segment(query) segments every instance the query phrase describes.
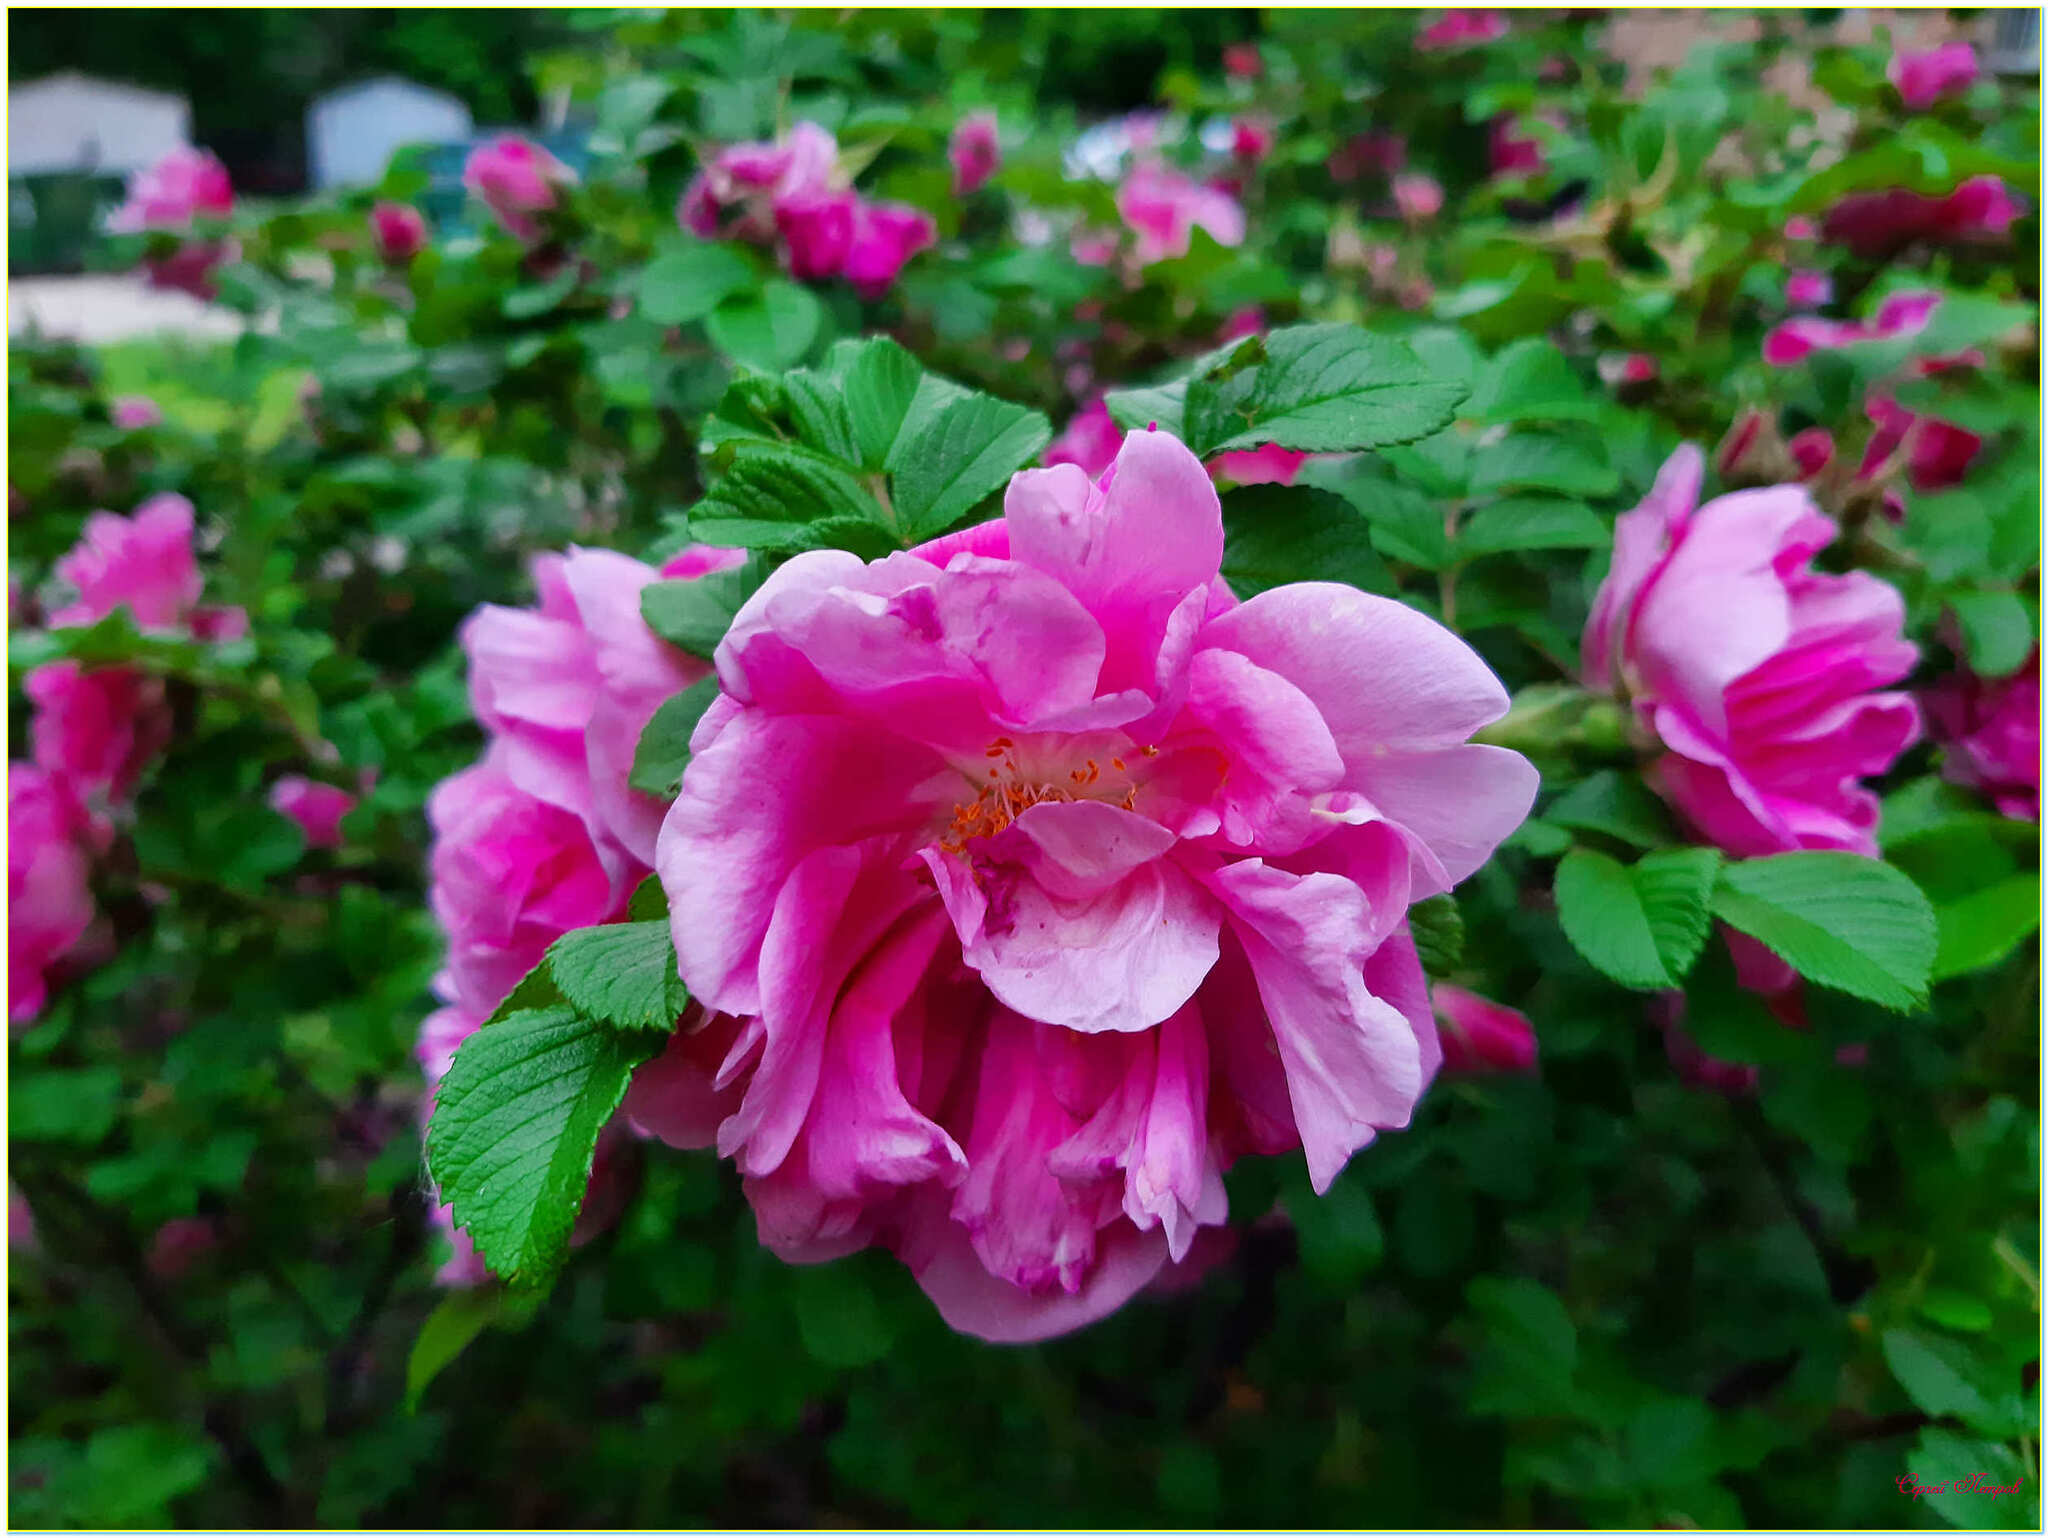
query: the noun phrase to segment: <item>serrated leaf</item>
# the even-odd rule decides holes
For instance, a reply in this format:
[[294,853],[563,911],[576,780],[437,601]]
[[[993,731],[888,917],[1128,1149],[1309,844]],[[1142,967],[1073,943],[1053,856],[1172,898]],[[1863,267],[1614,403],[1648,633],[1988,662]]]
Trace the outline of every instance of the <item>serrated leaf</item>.
[[1605,522],[1581,503],[1536,497],[1514,497],[1480,508],[1463,523],[1454,542],[1457,555],[1465,560],[1493,554],[1540,549],[1594,549],[1606,545],[1612,536]]
[[1545,338],[1528,338],[1505,347],[1481,367],[1461,414],[1477,422],[1496,423],[1547,420],[1593,420],[1605,409],[1556,345]]
[[1908,877],[1885,862],[1839,851],[1805,851],[1724,864],[1713,899],[1714,916],[1764,944],[1808,979],[1898,1011],[1924,1005],[1937,942],[1936,922],[1926,898]]
[[546,955],[552,979],[570,1005],[587,1018],[621,1029],[669,1031],[688,1004],[690,995],[679,976],[669,924],[652,920],[598,925],[568,932],[551,945]]
[[1619,479],[1598,442],[1539,433],[1515,433],[1477,450],[1469,487],[1474,495],[1511,490],[1551,491],[1570,496],[1603,496],[1618,489]]
[[927,375],[918,360],[891,338],[879,337],[836,343],[825,361],[827,369],[840,381],[851,426],[857,462],[870,471],[885,468]]
[[597,1137],[623,1098],[634,1067],[663,1048],[659,1032],[624,1033],[579,1017],[571,1007],[561,1005],[513,1013],[480,1028],[463,1042],[437,1092],[426,1143],[431,1176],[485,1261],[498,1276],[524,1283],[543,1280],[559,1267],[590,1176]]
[[1320,464],[1314,461],[1305,466],[1297,484],[1331,491],[1349,503],[1368,521],[1373,548],[1387,559],[1437,571],[1451,563],[1451,546],[1443,508],[1414,488],[1375,472],[1365,459],[1342,464]]
[[[1271,443],[1299,451],[1322,452],[1364,449],[1422,438],[1447,426],[1465,393],[1464,385],[1438,377],[1404,342],[1347,324],[1293,326],[1253,339],[1189,379],[1184,414],[1184,440],[1199,457]],[[1262,340],[1262,358],[1245,364],[1244,346]]]
[[1706,934],[1709,896],[1718,854],[1704,849],[1661,851],[1627,867],[1599,852],[1575,848],[1559,863],[1555,891],[1560,922],[1574,947],[1602,973],[1627,987],[1650,992],[1676,988],[1696,959]]
[[1636,776],[1603,769],[1591,775],[1547,805],[1542,814],[1547,821],[1567,827],[1599,832],[1644,849],[1670,844],[1676,833],[1661,801]]
[[2039,927],[2041,908],[2039,871],[2028,871],[1995,883],[1937,908],[1938,940],[1929,980],[1937,982],[1999,963]]
[[906,438],[890,451],[893,500],[901,536],[908,542],[939,533],[965,515],[1037,455],[1051,439],[1050,423],[1042,414],[980,393],[949,400],[915,431],[905,423]]
[[663,702],[642,731],[635,750],[634,760],[628,783],[632,789],[661,798],[671,798],[690,761],[690,741],[703,714],[720,693],[716,675],[710,675]]
[[1344,498],[1316,488],[1258,485],[1235,489],[1221,499],[1226,542],[1221,573],[1238,596],[1246,598],[1275,587],[1311,579],[1340,582],[1368,591],[1390,593],[1393,583],[1373,546],[1367,522]]
[[1652,852],[1641,857],[1630,871],[1663,968],[1675,980],[1683,980],[1697,959],[1708,935],[1710,900],[1721,857],[1715,849],[1695,847]]
[[665,640],[696,657],[711,661],[734,616],[766,579],[767,572],[762,562],[751,560],[740,566],[714,571],[692,579],[655,581],[641,589],[641,612],[649,627]]
[[873,522],[882,518],[879,506],[849,467],[815,452],[790,445],[745,441],[731,445],[731,463],[689,514],[692,527],[715,520],[794,524],[809,523],[828,518],[847,517]]
[[754,286],[755,270],[743,256],[721,244],[692,240],[676,246],[655,257],[640,274],[637,286],[639,314],[658,325],[680,325],[706,318],[728,300]]
[[817,298],[806,289],[784,280],[770,279],[757,294],[730,297],[713,310],[706,325],[713,344],[736,361],[768,371],[780,371],[800,362],[813,346],[823,322],[823,309]]

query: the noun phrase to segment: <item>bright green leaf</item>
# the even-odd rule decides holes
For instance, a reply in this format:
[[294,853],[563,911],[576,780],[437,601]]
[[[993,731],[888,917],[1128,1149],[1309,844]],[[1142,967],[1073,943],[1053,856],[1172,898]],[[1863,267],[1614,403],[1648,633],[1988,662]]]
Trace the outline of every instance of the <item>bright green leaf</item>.
[[1725,864],[1712,903],[1715,916],[1762,942],[1810,980],[1899,1011],[1923,1005],[1937,937],[1934,915],[1925,897],[1906,875],[1881,861],[1839,851],[1805,851]]

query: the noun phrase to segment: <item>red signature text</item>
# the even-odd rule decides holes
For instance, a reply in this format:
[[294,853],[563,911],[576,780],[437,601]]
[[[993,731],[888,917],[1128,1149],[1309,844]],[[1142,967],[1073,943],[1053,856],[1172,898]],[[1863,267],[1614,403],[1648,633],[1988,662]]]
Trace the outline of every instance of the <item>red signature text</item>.
[[1919,1476],[1910,1473],[1898,1475],[1897,1484],[1899,1490],[1917,1500],[1921,1495],[1976,1494],[1995,1499],[2000,1496],[2017,1494],[2024,1486],[2024,1479],[2016,1479],[2012,1484],[2003,1486],[1986,1483],[1991,1477],[1987,1471],[1978,1471],[1958,1476],[1943,1483],[1922,1482]]

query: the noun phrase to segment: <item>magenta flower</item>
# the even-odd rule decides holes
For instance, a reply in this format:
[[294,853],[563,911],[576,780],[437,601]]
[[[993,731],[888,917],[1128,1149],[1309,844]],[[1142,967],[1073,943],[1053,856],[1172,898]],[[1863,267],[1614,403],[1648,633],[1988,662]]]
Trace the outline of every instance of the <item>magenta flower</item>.
[[1404,219],[1412,223],[1423,223],[1433,218],[1441,211],[1444,201],[1443,187],[1434,178],[1423,174],[1396,176],[1391,185],[1396,208]]
[[1263,71],[1263,62],[1257,45],[1250,43],[1227,44],[1223,51],[1223,59],[1226,72],[1235,78],[1248,79],[1257,78]]
[[1221,246],[1236,247],[1246,238],[1244,209],[1228,194],[1196,182],[1180,173],[1152,161],[1136,167],[1117,190],[1116,203],[1120,215],[1136,236],[1136,258],[1142,266],[1188,253],[1194,228],[1204,228]]
[[1249,162],[1261,160],[1270,153],[1277,139],[1273,126],[1267,118],[1247,116],[1235,119],[1232,124],[1232,153],[1238,159]]
[[1787,443],[1787,447],[1802,479],[1809,480],[1820,474],[1832,460],[1835,446],[1831,434],[1824,428],[1810,427],[1795,434]]
[[1962,483],[1971,461],[1982,446],[1982,437],[1957,425],[1908,410],[1887,394],[1874,394],[1865,402],[1865,411],[1875,427],[1858,473],[1861,478],[1877,478],[1894,455],[1905,450],[1908,479],[1917,491],[1932,492]]
[[309,848],[336,848],[342,843],[339,823],[357,804],[356,796],[338,787],[310,780],[302,776],[288,775],[274,782],[268,797],[269,806],[299,825]]
[[85,817],[62,778],[32,764],[17,762],[8,767],[9,955],[10,1019],[21,1023],[40,1014],[47,997],[47,975],[77,944],[92,923],[96,911],[89,884],[89,863],[81,841]]
[[179,1279],[208,1254],[219,1247],[220,1235],[217,1221],[201,1217],[186,1217],[169,1220],[160,1226],[153,1237],[146,1258],[147,1269],[157,1280],[170,1281]]
[[843,274],[863,299],[879,299],[895,281],[903,266],[915,255],[937,243],[936,223],[919,209],[904,203],[862,201],[855,212],[852,236]]
[[426,246],[428,233],[425,219],[419,210],[409,205],[388,201],[378,201],[372,209],[369,218],[374,245],[380,259],[389,266],[404,266]]
[[1919,335],[1942,300],[1940,294],[1930,291],[1897,292],[1884,300],[1870,321],[1835,321],[1817,317],[1796,317],[1781,323],[1766,336],[1761,353],[1766,363],[1776,367],[1792,367],[1817,350],[1833,350],[1869,342]]
[[1280,587],[1239,605],[1218,577],[1223,531],[1217,496],[1197,459],[1167,434],[1133,433],[1099,482],[1071,463],[1014,477],[1002,519],[873,564],[833,550],[793,558],[741,610],[717,655],[722,694],[705,715],[657,850],[684,978],[703,1007],[740,1020],[712,1086],[744,1089],[717,1142],[739,1164],[764,1242],[788,1259],[817,1260],[879,1242],[902,1256],[954,1327],[993,1339],[1033,1339],[1076,1327],[1116,1307],[1226,1215],[1221,1171],[1239,1155],[1303,1148],[1318,1190],[1380,1129],[1404,1126],[1440,1055],[1405,909],[1470,874],[1528,811],[1537,776],[1518,754],[1466,742],[1508,703],[1498,680],[1460,640],[1411,608],[1329,583]]
[[529,244],[540,237],[541,229],[537,216],[556,207],[559,187],[576,182],[575,174],[548,150],[520,136],[507,134],[495,137],[470,152],[461,177],[465,188],[484,203],[506,232]]
[[[694,547],[657,570],[614,551],[571,549],[567,555],[539,555],[532,564],[540,605],[532,610],[485,605],[465,622],[459,634],[470,664],[470,686],[478,720],[497,740],[496,758],[505,776],[523,793],[579,819],[607,871],[650,867],[663,807],[627,784],[640,734],[662,701],[707,674],[707,666],[659,640],[640,618],[640,591],[656,578],[693,579],[741,562],[745,552]],[[498,1002],[495,997],[481,1002],[485,1014]]]
[[1001,156],[997,118],[994,112],[980,112],[965,117],[956,126],[947,149],[954,174],[953,188],[956,196],[969,196],[986,184],[1000,166]]
[[1899,93],[1906,107],[1915,111],[1925,110],[1943,97],[1964,90],[1977,79],[1979,71],[1974,47],[1968,41],[1956,40],[1923,51],[1895,54],[1887,67],[1887,77]]
[[1845,246],[1866,259],[1882,260],[1919,240],[1941,245],[2002,238],[2021,210],[1997,176],[1988,174],[1970,178],[1944,197],[1930,197],[1900,188],[1848,196],[1828,211],[1821,226],[1824,240]]
[[788,271],[802,281],[819,281],[836,275],[844,269],[852,243],[859,199],[851,190],[807,189],[780,198],[774,203],[773,218],[782,240]]
[[1739,491],[1698,506],[1704,458],[1687,444],[1668,460],[1646,500],[1618,521],[1612,570],[1597,594],[1582,645],[1587,685],[1621,694],[1666,750],[1652,770],[1655,785],[1703,837],[1738,858],[1820,847],[1876,854],[1877,799],[1860,781],[1883,772],[1919,735],[1918,710],[1907,694],[1875,692],[1911,671],[1917,652],[1902,636],[1904,606],[1896,590],[1868,573],[1829,574],[1812,570],[1812,557],[1835,537],[1835,527],[1796,485]]
[[203,587],[193,550],[194,510],[188,499],[164,492],[141,503],[130,518],[102,511],[88,517],[79,543],[55,564],[56,575],[76,590],[77,598],[51,612],[50,625],[59,628],[92,624],[125,606],[139,627],[157,629],[179,626],[196,606]]
[[1538,1046],[1530,1020],[1522,1013],[1453,985],[1440,983],[1431,989],[1431,1000],[1440,1029],[1445,1074],[1461,1076],[1494,1072],[1534,1073]]
[[1505,35],[1509,27],[1505,13],[1489,10],[1447,10],[1435,21],[1418,33],[1414,44],[1420,50],[1444,50],[1465,48],[1493,41]]
[[1066,464],[1077,465],[1091,480],[1101,476],[1113,462],[1124,441],[1124,435],[1113,419],[1104,401],[1098,396],[1072,418],[1066,428],[1048,447],[1042,456],[1042,463],[1048,467]]
[[1805,216],[1792,216],[1783,227],[1783,233],[1786,239],[1797,242],[1815,241],[1819,238],[1819,228],[1812,219]]
[[1119,237],[1113,232],[1082,228],[1075,231],[1070,242],[1070,253],[1078,264],[1098,267],[1110,265],[1115,259],[1119,248]]
[[2039,657],[2037,648],[2020,671],[2004,679],[1982,679],[1966,668],[1940,682],[1921,696],[1935,735],[1944,748],[1943,778],[1984,792],[2004,817],[2039,822],[2040,746]]
[[233,190],[227,171],[215,156],[203,149],[180,147],[169,152],[150,168],[131,177],[125,203],[110,217],[109,229],[122,233],[189,230],[197,219],[225,220],[233,210]]
[[1792,309],[1811,309],[1821,307],[1831,302],[1833,297],[1833,282],[1826,273],[1812,270],[1797,270],[1788,275],[1784,295],[1786,304]]
[[1519,133],[1514,114],[1500,113],[1490,121],[1488,132],[1489,170],[1494,177],[1539,175],[1545,168],[1546,163],[1541,140]]
[[136,431],[159,425],[163,419],[162,411],[150,397],[137,395],[117,397],[110,404],[110,417],[115,426],[125,431]]
[[1229,451],[1215,456],[1206,466],[1212,475],[1243,485],[1275,484],[1292,485],[1301,467],[1309,457],[1307,453],[1286,449],[1275,444],[1266,444],[1250,450]]
[[39,1248],[33,1209],[19,1189],[9,1184],[9,1251],[32,1253]]
[[813,122],[801,121],[781,141],[732,144],[717,151],[687,187],[678,208],[678,220],[684,229],[707,239],[726,234],[765,245],[775,238],[778,214],[785,202],[807,200],[845,189],[847,179],[838,174],[838,145],[832,133]]
[[30,729],[33,759],[38,768],[57,779],[85,810],[88,843],[102,851],[113,835],[112,811],[127,801],[148,767],[169,743],[172,725],[161,681],[125,668],[86,669],[74,660],[61,660],[33,668],[23,680],[23,690],[35,710]]

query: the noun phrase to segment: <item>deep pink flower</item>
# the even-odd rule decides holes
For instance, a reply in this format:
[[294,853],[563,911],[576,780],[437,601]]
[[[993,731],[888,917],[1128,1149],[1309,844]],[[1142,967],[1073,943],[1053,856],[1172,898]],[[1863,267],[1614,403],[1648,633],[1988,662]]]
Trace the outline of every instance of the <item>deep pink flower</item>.
[[226,219],[233,210],[233,190],[227,171],[216,157],[204,149],[181,147],[168,152],[154,166],[131,177],[125,203],[111,216],[108,227],[116,232],[129,233],[153,230],[188,231],[197,219]]
[[287,775],[274,782],[268,797],[270,807],[299,824],[308,848],[335,848],[341,844],[340,821],[357,805],[357,797],[344,789],[295,775]]
[[483,605],[461,626],[460,639],[470,662],[470,686],[478,720],[498,741],[495,757],[505,776],[525,794],[579,818],[606,868],[616,873],[651,865],[663,807],[627,784],[640,734],[661,703],[708,672],[706,665],[658,639],[640,617],[640,591],[657,578],[688,580],[743,562],[744,551],[692,547],[659,571],[618,552],[572,548],[567,555],[538,555],[532,567],[540,602],[535,610]]
[[1494,41],[1506,34],[1509,22],[1503,12],[1488,10],[1455,10],[1448,10],[1416,36],[1415,45],[1420,50],[1439,50],[1463,48]]
[[1981,679],[1966,668],[1940,682],[1921,696],[1937,740],[1943,745],[1943,778],[1982,791],[2005,817],[2039,822],[2040,745],[2039,656],[2037,648],[2020,671],[2003,679]]
[[495,137],[471,151],[461,176],[464,187],[485,204],[503,228],[521,241],[534,242],[542,232],[536,216],[556,207],[559,186],[575,182],[575,173],[546,149],[520,136],[506,134]]
[[1819,228],[1812,219],[1805,216],[1795,216],[1787,220],[1783,228],[1783,233],[1786,239],[1794,241],[1812,241],[1819,238]]
[[1267,328],[1267,319],[1263,309],[1256,305],[1248,305],[1233,311],[1215,337],[1218,345],[1262,332]]
[[1833,285],[1828,273],[1810,270],[1797,270],[1788,275],[1784,293],[1786,305],[1794,309],[1814,309],[1830,303],[1833,297]]
[[1272,484],[1290,485],[1310,455],[1269,443],[1252,449],[1225,452],[1214,457],[1207,465],[1211,474],[1244,485]]
[[1418,223],[1434,218],[1442,209],[1444,198],[1442,186],[1432,177],[1420,174],[1398,176],[1391,182],[1395,205],[1405,220]]
[[1660,376],[1656,359],[1647,353],[1604,354],[1595,365],[1603,381],[1612,388],[1619,389],[1649,384]]
[[949,145],[949,156],[954,172],[954,191],[956,196],[970,195],[986,184],[1000,166],[1001,152],[996,113],[980,112],[965,117],[956,126]]
[[1908,695],[1875,691],[1910,672],[1917,652],[1902,636],[1904,605],[1896,589],[1864,572],[1830,575],[1812,570],[1812,557],[1835,537],[1836,528],[1796,485],[1739,491],[1698,506],[1704,458],[1685,444],[1667,461],[1647,499],[1617,522],[1613,567],[1597,595],[1582,644],[1587,685],[1622,694],[1667,750],[1652,771],[1658,789],[1704,837],[1738,858],[1818,847],[1874,854],[1878,804],[1859,781],[1882,772],[1919,736],[1918,711]]
[[1940,294],[1930,291],[1898,292],[1884,299],[1870,321],[1837,321],[1816,317],[1796,317],[1781,323],[1766,335],[1762,350],[1763,360],[1775,367],[1792,367],[1817,350],[1834,350],[1864,343],[1919,335],[1942,300]]
[[1220,1174],[1236,1156],[1302,1147],[1319,1190],[1378,1129],[1403,1126],[1440,1056],[1422,974],[1403,920],[1409,903],[1468,876],[1528,811],[1537,776],[1519,755],[1466,741],[1508,704],[1499,682],[1461,640],[1409,607],[1325,582],[1276,588],[1239,605],[1218,577],[1223,529],[1216,493],[1197,459],[1169,435],[1134,432],[1099,482],[1070,463],[1014,477],[999,520],[870,565],[837,550],[795,556],[743,607],[717,654],[722,693],[706,713],[657,850],[684,978],[704,1008],[740,1019],[732,1047],[708,1086],[743,1090],[716,1137],[741,1168],[764,1242],[786,1258],[815,1261],[879,1242],[902,1257],[954,1327],[996,1340],[1034,1339],[1079,1326],[1117,1306],[1228,1215]]
[[56,575],[77,590],[77,598],[51,612],[52,627],[91,625],[125,605],[139,627],[160,629],[180,625],[199,600],[203,585],[193,551],[194,511],[190,501],[173,493],[162,493],[143,501],[130,517],[102,511],[88,517],[79,543],[55,564]]
[[716,151],[687,187],[677,208],[678,223],[685,229],[707,239],[724,233],[765,245],[777,234],[778,215],[786,202],[801,208],[830,193],[845,193],[847,180],[838,174],[838,145],[832,133],[812,121],[801,121],[780,141],[733,144]]
[[855,211],[852,236],[843,273],[863,299],[880,299],[895,281],[904,265],[916,254],[936,244],[936,223],[922,211],[905,203],[862,201]]
[[1974,47],[1968,41],[1954,40],[1923,51],[1895,54],[1889,63],[1887,77],[1899,93],[1906,107],[1916,111],[1925,110],[1943,97],[1965,89],[1978,78],[1978,64]]
[[1931,492],[1959,484],[1983,442],[1979,435],[1937,418],[1912,413],[1886,394],[1872,394],[1864,407],[1875,428],[1858,473],[1861,478],[1874,478],[1890,458],[1908,445],[1907,467],[1909,479],[1916,491]]
[[1685,994],[1674,992],[1660,995],[1651,1003],[1651,1018],[1659,1024],[1669,1060],[1683,1082],[1693,1087],[1736,1100],[1755,1094],[1761,1076],[1756,1066],[1729,1062],[1708,1056],[1684,1028]]
[[689,181],[678,203],[677,219],[680,226],[689,233],[708,239],[717,237],[721,231],[722,208],[713,191],[708,175],[700,172]]
[[99,848],[112,836],[111,811],[128,800],[147,767],[169,743],[172,725],[161,681],[126,668],[86,669],[73,660],[60,660],[33,668],[23,679],[24,692],[36,711],[30,727],[35,765],[61,782],[87,814],[88,842]]
[[1223,51],[1223,59],[1226,72],[1234,77],[1245,79],[1257,78],[1263,72],[1263,62],[1257,45],[1250,43],[1227,44]]
[[1327,162],[1327,169],[1334,180],[1345,182],[1358,180],[1368,175],[1393,175],[1406,166],[1406,140],[1401,136],[1387,131],[1372,131],[1353,137],[1331,154]]
[[1104,401],[1098,396],[1071,419],[1067,427],[1048,447],[1042,456],[1042,463],[1048,467],[1064,464],[1077,465],[1091,480],[1099,477],[1114,461],[1124,441],[1124,434],[1114,421]]
[[1141,266],[1187,254],[1194,228],[1202,228],[1223,247],[1236,247],[1245,239],[1246,225],[1243,208],[1227,194],[1194,181],[1182,174],[1152,161],[1135,167],[1115,194],[1118,211],[1136,237],[1136,257]]
[[801,281],[818,281],[835,276],[844,269],[853,239],[858,197],[849,190],[805,190],[777,199],[773,212],[776,228],[782,238],[788,270]]
[[161,410],[151,398],[137,395],[118,397],[111,402],[110,417],[115,426],[125,431],[135,431],[158,425],[164,420]]
[[48,972],[79,942],[93,921],[95,909],[89,884],[88,858],[81,843],[84,816],[63,779],[37,766],[16,761],[8,767],[9,953],[10,1019],[17,1022],[33,1019],[45,1004]]
[[1276,141],[1275,131],[1270,121],[1262,117],[1247,116],[1235,119],[1232,124],[1232,154],[1239,159],[1250,162],[1261,160],[1270,153]]
[[1445,1074],[1464,1075],[1492,1072],[1534,1073],[1538,1047],[1531,1022],[1524,1014],[1452,985],[1438,982],[1430,992],[1440,1030]]
[[1811,479],[1821,473],[1833,458],[1834,446],[1832,435],[1825,428],[1811,427],[1794,434],[1787,446],[1802,479]]
[[220,1245],[219,1225],[211,1218],[187,1217],[169,1220],[160,1226],[153,1237],[147,1256],[147,1267],[151,1275],[159,1280],[175,1280],[183,1276],[200,1260]]
[[218,295],[213,273],[238,255],[239,247],[234,241],[185,240],[167,255],[145,257],[142,264],[149,286],[167,291],[184,293],[202,301],[211,301]]
[[411,205],[380,200],[372,209],[369,218],[374,244],[380,259],[390,266],[403,266],[422,250],[427,242],[427,227],[423,214]]
[[1541,139],[1519,134],[1514,114],[1500,113],[1491,120],[1488,131],[1489,171],[1494,177],[1537,175],[1543,172],[1546,163]]
[[1939,244],[1996,239],[2004,235],[2021,209],[1997,176],[1988,174],[1970,178],[1944,197],[1930,197],[1901,188],[1847,196],[1826,214],[1822,228],[1823,239],[1845,246],[1866,259],[1882,260],[1920,239]]

